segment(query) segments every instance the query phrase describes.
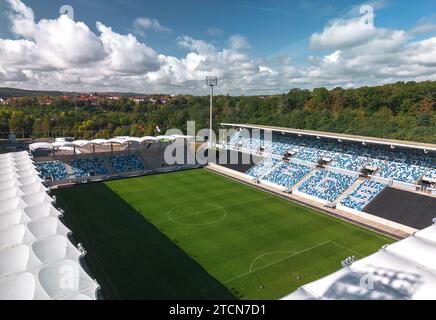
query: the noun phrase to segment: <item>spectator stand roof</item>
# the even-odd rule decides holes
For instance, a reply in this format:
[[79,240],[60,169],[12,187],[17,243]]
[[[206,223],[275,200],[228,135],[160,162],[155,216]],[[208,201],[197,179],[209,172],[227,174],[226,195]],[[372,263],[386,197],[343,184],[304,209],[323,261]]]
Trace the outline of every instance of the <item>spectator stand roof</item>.
[[164,135],[156,137],[146,136],[141,138],[135,137],[115,137],[111,139],[77,140],[72,142],[68,142],[63,139],[58,139],[53,143],[43,142],[39,142],[31,144],[29,148],[31,152],[38,150],[49,150],[63,148],[81,148],[85,147],[89,145],[105,145],[116,144],[121,145],[131,143],[136,143],[140,144],[146,142],[170,141],[174,141],[178,139],[183,139],[188,140],[192,138],[191,136],[177,135]]
[[82,268],[79,261],[85,252],[76,248],[66,236],[72,232],[58,219],[63,214],[53,206],[54,199],[47,194],[47,188],[42,184],[42,180],[38,175],[32,160],[27,152],[0,155],[0,300],[38,300],[53,299],[58,300],[83,299],[94,300],[99,286]]
[[355,135],[334,133],[309,130],[298,129],[269,126],[246,124],[242,124],[220,123],[224,127],[228,127],[254,129],[265,130],[280,133],[287,133],[315,137],[339,140],[343,141],[364,143],[366,144],[383,145],[393,147],[416,149],[428,152],[429,151],[436,152],[436,144],[405,141],[362,136]]

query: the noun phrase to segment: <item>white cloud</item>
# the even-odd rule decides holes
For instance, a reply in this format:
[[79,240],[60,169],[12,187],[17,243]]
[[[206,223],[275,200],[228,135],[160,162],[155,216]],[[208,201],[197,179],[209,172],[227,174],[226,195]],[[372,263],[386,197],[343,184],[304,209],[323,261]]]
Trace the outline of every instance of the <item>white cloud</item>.
[[327,63],[336,63],[340,60],[341,51],[339,50],[329,55],[325,56],[324,61]]
[[[6,53],[17,53],[15,63],[10,55],[9,64],[23,64],[38,69],[49,69],[66,68],[78,65],[95,62],[100,60],[105,56],[105,52],[100,40],[90,30],[84,23],[72,21],[68,16],[63,15],[56,19],[50,20],[44,19],[35,24],[33,11],[18,0],[8,0],[14,12],[10,16],[12,23],[12,30],[17,36],[25,38],[18,40],[10,40],[2,43],[0,50]],[[22,59],[26,56],[26,62]]]
[[316,49],[330,50],[330,53],[321,58],[314,57],[310,61],[310,67],[301,70],[303,77],[311,82],[314,87],[316,83],[329,86],[340,85],[345,86],[351,82],[353,86],[377,84],[402,80],[411,80],[436,79],[436,37],[417,41],[413,39],[414,31],[409,31],[381,28],[374,25],[362,26],[361,16],[352,15],[347,18],[336,19],[329,23],[322,32],[313,34],[311,38],[311,48]]
[[197,52],[205,55],[212,54],[216,51],[216,49],[214,45],[206,42],[202,40],[197,40],[191,37],[187,36],[180,36],[182,37],[178,37],[178,45],[183,48]]
[[211,27],[207,29],[206,33],[210,36],[214,37],[218,37],[224,35],[224,30],[221,29],[216,27]]
[[[184,35],[177,38],[177,45],[187,52],[178,57],[161,54],[131,34],[120,34],[107,25],[98,22],[96,34],[84,22],[76,22],[65,16],[54,19],[44,19],[36,21],[32,10],[18,0],[9,0],[11,29],[15,35],[15,39],[0,39],[0,85],[40,89],[84,91],[125,91],[205,94],[204,82],[206,75],[215,74],[220,78],[219,92],[235,94],[255,94],[284,92],[293,87],[344,86],[369,85],[401,80],[415,80],[436,79],[436,37],[414,40],[414,30],[409,31],[381,28],[374,25],[365,27],[360,24],[359,16],[352,15],[331,21],[322,31],[312,35],[310,43],[313,49],[324,49],[320,52],[315,51],[308,57],[306,65],[295,66],[287,55],[277,56],[265,59],[251,57],[245,50],[251,46],[243,35],[232,35],[223,47]],[[140,24],[142,32],[159,29],[157,21],[143,17]]]
[[393,31],[385,29],[380,29],[370,24],[364,24],[361,17],[345,20],[341,19],[332,21],[321,33],[314,33],[311,37],[311,47],[314,49],[342,49],[362,45],[369,42],[375,38],[387,38],[391,37]]
[[231,48],[235,50],[250,48],[250,45],[246,37],[245,37],[241,35],[234,35],[230,37],[229,42]]
[[133,35],[121,35],[115,32],[109,27],[106,26],[101,23],[97,23],[97,29],[101,32],[100,39],[108,55],[108,59],[104,63],[109,65],[111,70],[123,73],[134,74],[141,74],[149,71],[153,71],[159,69],[159,62],[157,53],[155,51],[144,44],[139,42]]
[[412,34],[417,34],[417,35],[421,34],[436,33],[436,15],[432,15],[432,16],[421,19],[418,23],[411,31]]
[[161,24],[157,19],[153,19],[145,17],[140,17],[135,19],[133,23],[133,28],[134,32],[142,36],[144,36],[146,31],[151,30],[158,32],[167,32],[172,30],[162,25]]

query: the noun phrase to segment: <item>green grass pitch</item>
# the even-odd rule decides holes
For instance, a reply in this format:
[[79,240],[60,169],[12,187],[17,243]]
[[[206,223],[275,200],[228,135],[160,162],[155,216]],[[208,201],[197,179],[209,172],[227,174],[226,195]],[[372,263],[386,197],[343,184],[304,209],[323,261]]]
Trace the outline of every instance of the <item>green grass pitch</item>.
[[75,239],[83,243],[87,251],[86,261],[91,273],[102,286],[104,298],[113,299],[279,299],[306,283],[338,270],[343,259],[352,255],[361,258],[374,252],[393,239],[348,223],[205,170],[194,170],[86,185],[54,191],[59,203],[66,211],[65,220],[73,231]]

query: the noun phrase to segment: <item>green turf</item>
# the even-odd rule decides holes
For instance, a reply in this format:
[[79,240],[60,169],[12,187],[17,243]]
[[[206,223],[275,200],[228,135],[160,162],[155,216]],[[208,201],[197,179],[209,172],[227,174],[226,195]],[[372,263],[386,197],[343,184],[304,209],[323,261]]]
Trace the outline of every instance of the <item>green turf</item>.
[[88,253],[86,260],[92,274],[102,284],[104,297],[115,299],[275,299],[280,298],[306,283],[317,279],[339,269],[341,260],[352,255],[361,258],[376,251],[382,246],[393,241],[389,238],[331,217],[213,173],[201,169],[87,185],[55,191],[57,198],[66,211],[66,219],[76,238],[84,243]]

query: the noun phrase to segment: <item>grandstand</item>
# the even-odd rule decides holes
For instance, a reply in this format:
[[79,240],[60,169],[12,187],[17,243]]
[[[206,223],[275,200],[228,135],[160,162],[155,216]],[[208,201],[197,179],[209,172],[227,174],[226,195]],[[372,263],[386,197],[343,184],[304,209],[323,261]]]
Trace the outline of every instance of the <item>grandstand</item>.
[[[267,158],[246,172],[248,176],[259,178],[261,182],[292,193],[309,201],[313,201],[351,213],[361,215],[372,202],[388,186],[436,197],[436,146],[417,143],[301,130],[251,125],[225,124],[221,126],[236,129],[228,140],[222,142],[221,147],[228,150],[239,150]],[[405,223],[407,227],[428,226],[431,222],[427,214],[420,214],[423,220],[416,224]],[[373,218],[368,215],[364,216],[389,225],[388,221]],[[375,210],[377,217],[383,218],[379,211]],[[402,199],[395,199],[401,206]]]
[[[304,162],[317,164],[322,159],[328,159],[329,166],[350,172],[361,173],[364,167],[374,167],[375,175],[382,178],[408,184],[417,184],[425,172],[436,167],[435,147],[431,145],[411,143],[401,143],[389,140],[384,140],[373,138],[358,137],[343,135],[327,135],[317,132],[298,131],[281,128],[274,129],[269,127],[231,124],[221,124],[241,129],[226,141],[225,145],[231,148],[239,148],[259,152],[259,146],[266,146],[267,151],[278,156],[284,156],[288,151],[292,154],[293,158]],[[243,129],[248,130],[249,134],[255,130],[272,131],[272,143],[258,138],[249,138]]]
[[[168,145],[179,139],[188,141],[188,137],[180,136],[162,136],[141,138],[127,137],[119,137],[108,140],[100,139],[88,141],[82,140],[67,142],[62,138],[53,143],[37,143],[30,145],[30,151],[34,156],[37,167],[45,181],[51,186],[73,183],[107,180],[113,178],[141,175],[171,167],[166,164],[164,157],[164,151]],[[185,159],[190,151],[186,142],[185,149]],[[49,153],[40,153],[41,150],[50,150]],[[67,152],[64,148],[74,148]],[[104,149],[96,149],[97,146]],[[114,149],[115,144],[118,148]]]

